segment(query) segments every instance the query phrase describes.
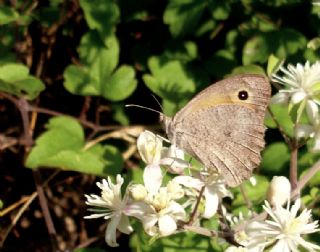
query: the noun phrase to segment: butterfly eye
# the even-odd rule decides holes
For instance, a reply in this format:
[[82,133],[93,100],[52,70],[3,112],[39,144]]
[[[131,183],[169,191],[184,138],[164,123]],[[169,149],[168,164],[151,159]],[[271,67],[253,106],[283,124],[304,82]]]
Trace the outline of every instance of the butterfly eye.
[[238,97],[241,101],[242,100],[247,100],[249,96],[248,92],[244,90],[240,91],[239,90]]

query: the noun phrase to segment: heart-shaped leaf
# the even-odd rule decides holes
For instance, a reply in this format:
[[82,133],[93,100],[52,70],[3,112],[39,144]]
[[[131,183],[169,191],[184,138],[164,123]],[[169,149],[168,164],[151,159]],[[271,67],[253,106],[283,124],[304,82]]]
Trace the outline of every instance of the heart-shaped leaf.
[[98,175],[100,176],[104,176],[108,174],[115,174],[119,172],[122,167],[123,160],[120,152],[114,146],[108,145],[96,145],[88,150],[84,149],[85,145],[83,127],[75,120],[65,116],[52,118],[47,125],[47,131],[37,138],[36,144],[32,149],[26,161],[26,167],[34,169],[41,167],[52,167]]
[[37,97],[45,88],[45,87],[41,80],[33,76],[29,75],[29,69],[25,66],[21,64],[15,64],[9,63],[11,64],[6,64],[0,67],[0,91],[6,92],[18,96],[24,96],[28,99],[31,100]]

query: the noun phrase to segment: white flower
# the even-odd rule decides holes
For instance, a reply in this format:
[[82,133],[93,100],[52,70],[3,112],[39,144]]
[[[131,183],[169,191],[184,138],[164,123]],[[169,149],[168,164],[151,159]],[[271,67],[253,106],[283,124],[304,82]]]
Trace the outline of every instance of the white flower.
[[[309,115],[314,115],[318,113],[319,98],[320,86],[320,62],[317,62],[311,66],[308,61],[303,65],[299,63],[295,66],[289,64],[286,70],[284,67],[280,67],[280,71],[282,71],[284,75],[280,76],[276,74],[273,74],[272,79],[273,82],[277,82],[286,87],[286,89],[281,90],[272,98],[272,102],[275,103],[290,101],[290,103],[294,105],[298,104],[303,107],[298,111],[302,111],[306,107],[309,112]],[[298,121],[300,118],[301,114],[298,114]]]
[[318,226],[318,221],[311,222],[311,210],[304,209],[299,216],[298,212],[301,204],[299,198],[290,209],[289,205],[288,203],[286,208],[279,205],[273,210],[267,201],[263,207],[271,218],[271,220],[259,221],[253,222],[248,225],[246,232],[250,238],[249,243],[246,247],[249,248],[264,248],[268,246],[271,247],[270,252],[274,252],[281,251],[286,252],[295,251],[293,252],[299,251],[299,247],[303,247],[308,251],[320,250],[320,246],[308,242],[302,238],[302,235],[317,232],[319,231]]
[[110,220],[107,227],[105,235],[105,239],[108,245],[112,247],[118,246],[118,243],[116,241],[116,232],[117,228],[120,232],[127,234],[131,233],[133,229],[130,225],[128,217],[125,215],[128,199],[126,194],[122,200],[121,191],[121,187],[123,183],[123,179],[121,175],[117,175],[116,180],[116,184],[113,184],[109,176],[107,180],[103,179],[101,183],[97,182],[97,186],[101,189],[101,196],[95,195],[93,194],[84,196],[87,198],[86,204],[95,207],[88,210],[96,213],[83,217],[88,219],[95,218],[104,217],[104,219]]
[[130,193],[132,198],[137,201],[144,200],[146,198],[147,194],[148,193],[146,187],[141,184],[133,184],[135,185],[131,185],[129,189]]
[[168,149],[164,147],[162,143],[164,139],[160,136],[156,135],[149,131],[143,131],[139,136],[137,142],[137,147],[139,152],[142,159],[147,165],[144,170],[143,177],[145,186],[149,193],[156,193],[160,187],[162,182],[163,177],[160,165],[164,165],[172,167],[178,169],[183,169],[190,165],[185,161],[180,158],[182,156],[183,159],[183,153],[175,147],[173,146]]
[[[159,234],[161,236],[167,236],[172,234],[176,232],[177,228],[177,221],[181,220],[185,220],[186,214],[184,208],[179,204],[172,199],[177,197],[177,191],[179,191],[177,186],[170,185],[170,186],[160,188],[156,194],[149,194],[145,201],[134,202],[129,206],[128,210],[128,214],[137,218],[142,222],[145,232],[151,236]],[[181,198],[184,195],[179,194]]]
[[320,114],[316,115],[311,122],[311,124],[299,124],[297,125],[295,134],[297,138],[312,138],[314,141],[314,143],[311,149],[311,151],[315,152],[319,152],[320,150]]
[[241,229],[237,231],[237,226],[238,227],[246,224],[249,219],[252,218],[253,214],[252,211],[249,210],[245,217],[241,211],[238,216],[232,214],[227,212],[226,208],[222,205],[221,210],[222,208],[222,213],[223,215],[230,225],[231,229],[236,230],[235,234],[234,232],[234,237],[235,241],[243,246],[244,247],[237,247],[233,246],[229,247],[231,252],[232,251],[243,251],[240,249],[244,249],[244,251],[253,252],[260,252],[264,250],[262,249],[257,247],[248,249],[246,246],[249,242],[250,237],[246,234],[245,230]]
[[231,193],[227,189],[224,182],[221,177],[214,176],[206,177],[205,181],[193,177],[187,176],[178,176],[173,179],[173,181],[186,187],[190,189],[195,189],[194,193],[191,191],[188,192],[189,196],[194,196],[193,202],[188,201],[191,204],[195,203],[196,196],[198,197],[200,190],[205,186],[203,194],[205,200],[205,204],[204,211],[202,215],[203,217],[208,219],[215,215],[221,198],[228,196],[231,197]]
[[242,247],[231,246],[229,247],[224,251],[227,252],[247,252],[250,250],[246,249],[248,248]]
[[273,206],[282,205],[288,201],[289,201],[290,197],[291,189],[291,185],[289,181],[286,177],[282,176],[274,176],[271,181],[267,192],[267,199],[269,203]]

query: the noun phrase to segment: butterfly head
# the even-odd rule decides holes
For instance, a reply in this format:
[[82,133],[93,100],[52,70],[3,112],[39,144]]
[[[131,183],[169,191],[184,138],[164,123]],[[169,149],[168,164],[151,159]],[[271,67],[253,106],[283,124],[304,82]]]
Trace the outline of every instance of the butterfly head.
[[160,114],[160,122],[161,122],[166,133],[169,139],[173,139],[173,134],[174,130],[172,122],[172,117],[167,116],[163,114]]

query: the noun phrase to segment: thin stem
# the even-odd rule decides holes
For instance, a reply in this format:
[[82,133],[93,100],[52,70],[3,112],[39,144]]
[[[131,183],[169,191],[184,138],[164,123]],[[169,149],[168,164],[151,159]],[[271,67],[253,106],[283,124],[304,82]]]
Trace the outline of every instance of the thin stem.
[[213,237],[219,237],[224,239],[227,241],[231,244],[237,246],[241,246],[241,244],[237,243],[234,239],[234,232],[222,231],[209,230],[206,228],[201,227],[197,226],[184,225],[183,227],[185,230],[193,232],[204,236]]
[[[14,209],[16,206],[22,203],[24,203],[24,205],[20,208],[18,212],[13,219],[8,228],[5,232],[0,243],[0,248],[4,246],[3,245],[6,239],[10,233],[12,229],[16,224],[25,211],[30,205],[38,195],[38,192],[33,192],[32,194],[28,196],[23,198],[18,202],[13,205],[14,206],[9,207],[3,211],[0,212],[0,217],[3,216]],[[47,186],[47,185],[59,172],[60,171],[55,171],[42,185],[43,187]]]
[[297,187],[293,190],[292,190],[291,194],[291,198],[295,198],[300,195],[300,191],[308,182],[316,173],[320,171],[320,160],[319,159],[311,168],[310,167],[302,178],[301,177],[298,183],[297,182]]
[[34,178],[36,183],[36,187],[39,198],[40,205],[42,210],[48,231],[49,235],[54,236],[56,236],[56,231],[51,217],[44,191],[41,181],[41,176],[39,172],[35,170],[34,174]]
[[197,212],[201,199],[205,189],[205,186],[203,186],[200,191],[193,211],[191,214],[189,221],[186,223],[189,225],[191,225],[194,221],[196,217]]
[[294,138],[291,142],[291,146],[290,165],[290,173],[289,177],[291,185],[292,190],[294,190],[297,188],[298,180],[298,167],[297,163],[298,157],[298,145],[296,140]]

